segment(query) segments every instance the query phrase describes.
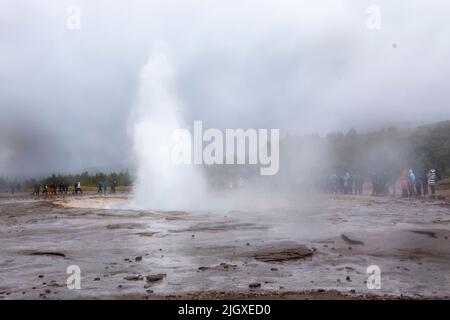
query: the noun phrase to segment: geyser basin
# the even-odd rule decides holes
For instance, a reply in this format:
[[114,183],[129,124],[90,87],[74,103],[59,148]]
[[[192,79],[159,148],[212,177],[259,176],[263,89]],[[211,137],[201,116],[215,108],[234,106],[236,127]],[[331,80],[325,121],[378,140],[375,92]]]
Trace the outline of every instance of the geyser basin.
[[[312,289],[335,289],[345,293],[355,289],[355,294],[384,294],[412,296],[441,297],[450,295],[446,272],[449,267],[450,248],[448,244],[450,231],[445,219],[449,208],[431,203],[392,200],[388,202],[378,198],[337,196],[334,200],[325,196],[316,198],[313,204],[303,203],[287,205],[260,211],[235,211],[224,214],[187,212],[158,212],[127,210],[69,208],[60,206],[61,201],[51,202],[17,202],[1,201],[0,206],[0,242],[6,245],[1,254],[3,263],[0,273],[3,296],[10,298],[43,298],[38,295],[48,290],[47,298],[96,298],[159,297],[173,294],[180,295],[190,292],[208,295],[209,291],[238,292],[252,296],[262,292],[273,291],[282,294],[289,291],[300,291]],[[256,255],[269,249],[272,255],[298,244],[315,250],[312,256],[294,260],[266,262],[256,259]],[[381,290],[368,290],[365,284],[367,265],[380,265],[383,277]],[[80,265],[83,275],[82,290],[67,290],[65,286],[67,277],[66,266]],[[146,288],[146,280],[134,280],[157,274],[167,274],[163,279]],[[91,197],[83,196],[76,201],[93,203]],[[353,245],[344,239],[359,240],[364,245]],[[30,255],[30,252],[51,252],[51,255]],[[261,284],[256,290],[248,287],[255,283]],[[105,202],[115,199],[106,197]]]

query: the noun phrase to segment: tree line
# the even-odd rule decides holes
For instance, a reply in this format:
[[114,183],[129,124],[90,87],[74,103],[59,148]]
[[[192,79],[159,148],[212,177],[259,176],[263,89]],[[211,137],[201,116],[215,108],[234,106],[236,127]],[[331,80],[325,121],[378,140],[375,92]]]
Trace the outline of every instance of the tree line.
[[21,182],[18,182],[14,180],[4,178],[0,178],[0,189],[10,189],[12,184],[14,184],[17,191],[33,189],[32,188],[37,184],[42,186],[47,185],[64,183],[72,187],[75,183],[80,182],[82,186],[91,187],[96,187],[100,181],[107,181],[110,183],[115,180],[119,186],[131,186],[133,181],[132,177],[128,170],[124,171],[107,173],[99,172],[91,174],[87,171],[80,174],[55,174],[39,179],[34,178],[25,180]]

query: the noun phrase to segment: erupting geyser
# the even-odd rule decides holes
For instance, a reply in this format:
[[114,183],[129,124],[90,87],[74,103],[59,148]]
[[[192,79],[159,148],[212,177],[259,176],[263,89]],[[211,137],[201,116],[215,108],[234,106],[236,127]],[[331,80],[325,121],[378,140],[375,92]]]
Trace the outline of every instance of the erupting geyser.
[[174,130],[184,127],[180,111],[180,102],[176,96],[175,71],[166,55],[159,53],[150,54],[148,62],[141,71],[138,100],[132,115],[133,122],[132,133],[134,155],[137,167],[137,179],[134,186],[134,198],[131,203],[133,207],[139,209],[164,210],[186,210],[198,208],[205,199],[205,185],[204,180],[197,167],[190,165],[176,164],[171,160],[172,136]]

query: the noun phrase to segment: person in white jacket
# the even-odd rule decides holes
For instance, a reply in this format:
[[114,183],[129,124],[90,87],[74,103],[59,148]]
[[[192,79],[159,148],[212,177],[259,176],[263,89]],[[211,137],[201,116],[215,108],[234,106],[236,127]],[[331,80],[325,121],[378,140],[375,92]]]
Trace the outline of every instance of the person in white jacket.
[[428,185],[430,189],[430,196],[434,198],[435,194],[436,175],[436,170],[431,168],[428,174]]

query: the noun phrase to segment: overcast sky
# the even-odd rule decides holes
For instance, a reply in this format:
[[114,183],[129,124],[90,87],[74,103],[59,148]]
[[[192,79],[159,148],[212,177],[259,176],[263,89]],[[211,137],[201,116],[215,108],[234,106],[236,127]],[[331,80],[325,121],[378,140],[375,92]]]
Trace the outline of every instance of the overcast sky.
[[[108,1],[0,0],[0,176],[104,169],[126,168],[133,162],[129,155],[130,141],[127,131],[129,116],[136,99],[139,71],[147,61],[151,49],[155,42],[164,42],[176,73],[177,89],[186,121],[203,120],[206,127],[229,128],[280,128],[282,132],[293,131],[304,133],[351,129],[366,130],[389,124],[416,124],[450,119],[450,46],[449,1],[401,0],[373,1],[336,0],[302,1],[227,0],[223,1],[190,0],[166,1]],[[81,30],[67,29],[68,5],[78,5],[81,11]],[[371,15],[366,9],[375,3],[381,11],[380,30],[366,27]]]

